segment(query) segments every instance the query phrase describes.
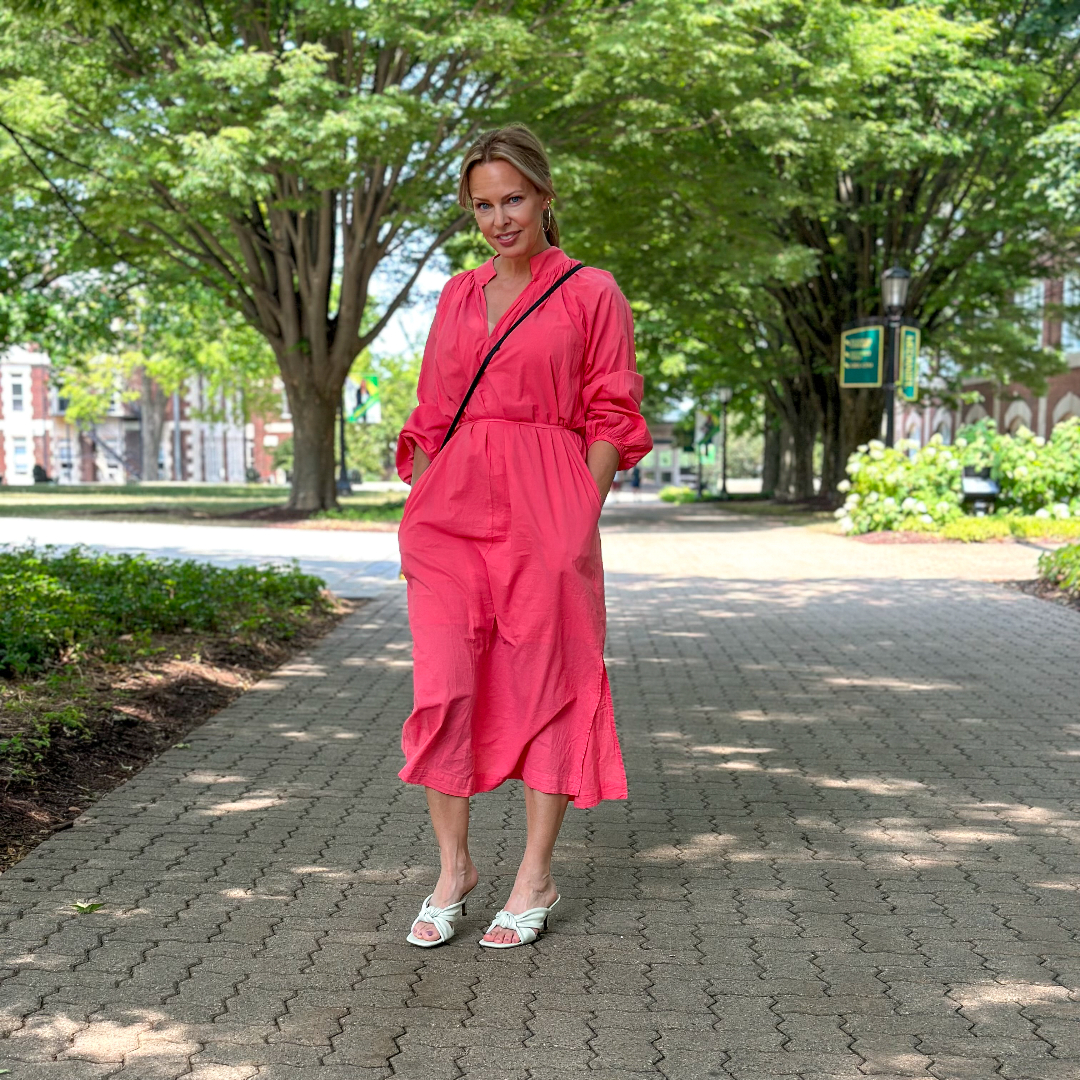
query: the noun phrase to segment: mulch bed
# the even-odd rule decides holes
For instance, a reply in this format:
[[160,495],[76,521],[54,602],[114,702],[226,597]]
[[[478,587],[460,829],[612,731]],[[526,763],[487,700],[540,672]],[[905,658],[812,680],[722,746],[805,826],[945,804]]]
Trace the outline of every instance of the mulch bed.
[[[15,780],[0,785],[0,872],[8,869],[45,838],[72,825],[75,818],[101,796],[119,785],[280,665],[322,637],[365,601],[337,600],[335,611],[315,617],[288,643],[248,642],[193,634],[155,635],[150,646],[163,651],[117,664],[93,659],[81,662],[80,703],[92,732],[91,740],[57,739],[38,767],[34,782]],[[36,696],[34,684],[25,684],[27,696]]]
[[884,544],[919,544],[960,543],[960,541],[953,541],[936,534],[911,531],[881,531],[872,532],[852,537],[856,542],[879,545]]
[[1080,611],[1080,595],[1063,591],[1051,583],[1040,579],[1028,581],[1006,583],[1008,587],[1056,604]]

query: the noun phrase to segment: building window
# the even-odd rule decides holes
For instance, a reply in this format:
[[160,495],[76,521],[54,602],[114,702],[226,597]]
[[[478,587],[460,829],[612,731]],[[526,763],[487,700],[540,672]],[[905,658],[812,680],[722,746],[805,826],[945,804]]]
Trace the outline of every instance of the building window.
[[1064,352],[1080,351],[1080,278],[1069,278],[1064,282],[1063,303],[1066,309],[1062,324],[1061,346]]
[[15,438],[13,441],[13,450],[14,472],[16,476],[25,476],[29,474],[29,458],[27,442],[26,438]]
[[12,412],[20,412],[24,411],[24,406],[23,385],[21,380],[13,380],[11,384],[12,398]]

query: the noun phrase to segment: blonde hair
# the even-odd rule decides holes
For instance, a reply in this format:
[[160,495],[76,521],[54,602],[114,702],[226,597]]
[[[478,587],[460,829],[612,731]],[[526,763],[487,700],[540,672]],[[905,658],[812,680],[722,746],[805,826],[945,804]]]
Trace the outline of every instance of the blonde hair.
[[[523,124],[513,124],[482,133],[468,150],[461,164],[458,199],[464,209],[473,210],[469,186],[469,174],[474,166],[500,160],[509,163],[531,182],[541,193],[553,200],[555,196],[548,157],[538,138]],[[548,242],[555,247],[559,245],[559,227],[551,208],[543,212],[546,219],[544,230]]]

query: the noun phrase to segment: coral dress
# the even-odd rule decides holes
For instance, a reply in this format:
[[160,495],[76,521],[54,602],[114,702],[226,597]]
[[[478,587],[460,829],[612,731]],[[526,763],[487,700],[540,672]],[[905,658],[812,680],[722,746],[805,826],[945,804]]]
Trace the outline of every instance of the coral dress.
[[399,435],[398,474],[411,483],[414,447],[421,447],[432,461],[409,495],[398,535],[414,646],[414,707],[404,726],[402,779],[460,797],[489,790],[514,777],[541,791],[569,794],[580,808],[626,796],[626,783],[603,656],[605,613],[599,530],[600,496],[585,462],[587,446],[605,440],[618,449],[621,469],[629,468],[648,452],[652,442],[639,409],[643,383],[635,368],[632,315],[611,275],[589,267],[575,274],[510,336],[490,364],[446,450],[438,449],[470,382],[493,344],[535,300],[574,264],[554,246],[531,258],[532,280],[489,336],[484,287],[495,275],[494,260],[450,280],[442,292],[425,351],[418,389],[419,403]]

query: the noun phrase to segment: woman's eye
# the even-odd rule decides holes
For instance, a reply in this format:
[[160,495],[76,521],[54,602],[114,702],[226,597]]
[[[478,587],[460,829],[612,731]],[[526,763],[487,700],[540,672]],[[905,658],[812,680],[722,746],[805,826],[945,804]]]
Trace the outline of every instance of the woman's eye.
[[522,200],[522,196],[513,196],[508,201],[512,204],[518,203]]
[[490,209],[490,204],[482,202],[476,204],[476,208],[481,211],[485,211]]

